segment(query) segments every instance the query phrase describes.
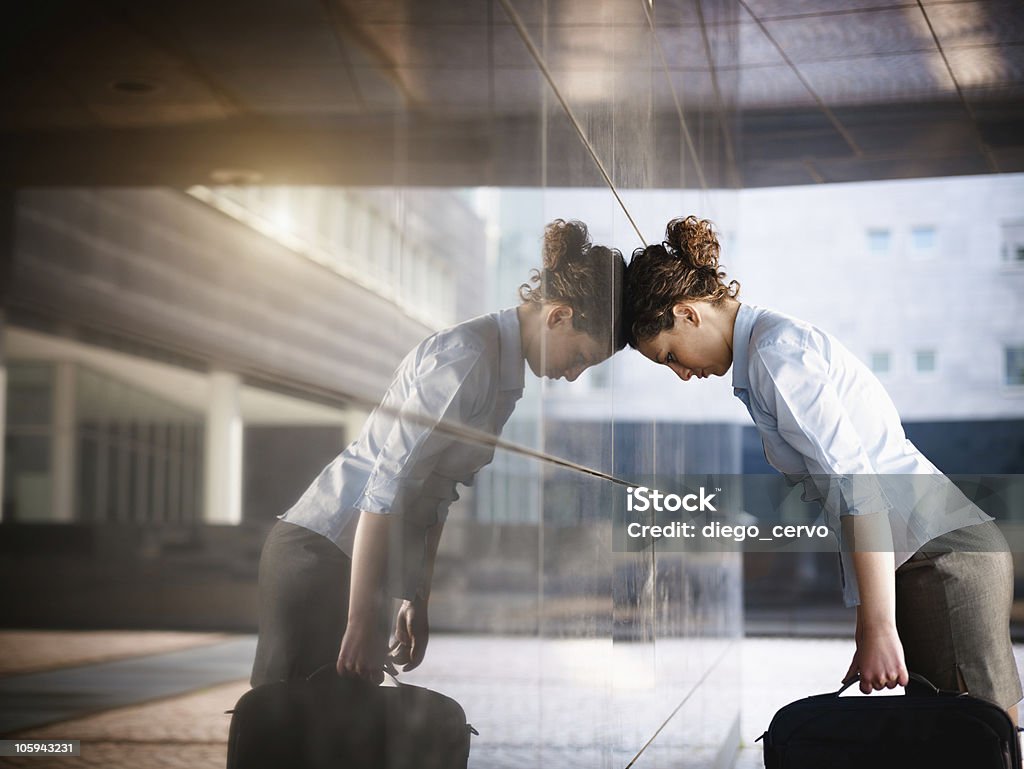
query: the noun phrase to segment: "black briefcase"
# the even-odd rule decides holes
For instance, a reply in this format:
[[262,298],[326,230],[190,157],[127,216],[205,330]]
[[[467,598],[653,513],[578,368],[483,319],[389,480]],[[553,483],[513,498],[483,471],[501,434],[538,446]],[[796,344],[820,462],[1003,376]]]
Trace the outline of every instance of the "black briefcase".
[[855,682],[846,683],[839,691],[808,697],[790,704],[777,711],[764,735],[764,764],[767,769],[997,769],[1021,769],[1021,755],[1016,728],[1004,710],[989,701],[966,694],[939,690],[922,677],[913,674],[904,696],[838,696]]
[[256,687],[242,695],[232,713],[228,742],[227,769],[466,769],[472,733],[477,733],[467,722],[464,710],[455,700],[429,689],[405,684],[377,687],[357,679],[339,676],[327,665],[305,680],[275,682]]

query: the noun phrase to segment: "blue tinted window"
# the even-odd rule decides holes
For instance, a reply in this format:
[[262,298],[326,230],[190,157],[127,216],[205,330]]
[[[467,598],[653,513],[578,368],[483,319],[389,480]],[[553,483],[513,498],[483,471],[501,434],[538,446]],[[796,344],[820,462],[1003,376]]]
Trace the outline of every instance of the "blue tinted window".
[[1024,347],[1009,347],[1005,349],[1005,384],[1012,386],[1019,386],[1024,385]]
[[911,237],[912,248],[916,251],[930,251],[934,249],[936,244],[936,231],[934,227],[930,226],[921,226],[912,228]]
[[867,235],[868,250],[874,253],[885,253],[889,251],[891,236],[889,229],[869,229]]
[[915,354],[915,368],[917,372],[922,373],[935,372],[937,364],[935,350],[918,350]]

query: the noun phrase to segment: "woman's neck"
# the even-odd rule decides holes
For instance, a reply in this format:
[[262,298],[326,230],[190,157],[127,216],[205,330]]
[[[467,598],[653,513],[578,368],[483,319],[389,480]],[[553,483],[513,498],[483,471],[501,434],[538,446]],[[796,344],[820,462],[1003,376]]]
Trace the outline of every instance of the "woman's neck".
[[540,306],[531,302],[524,302],[516,308],[519,323],[521,347],[525,356],[526,351],[532,348],[534,340],[540,332]]
[[723,330],[731,357],[733,350],[733,341],[734,337],[736,320],[741,304],[737,299],[727,299],[721,308],[722,316]]

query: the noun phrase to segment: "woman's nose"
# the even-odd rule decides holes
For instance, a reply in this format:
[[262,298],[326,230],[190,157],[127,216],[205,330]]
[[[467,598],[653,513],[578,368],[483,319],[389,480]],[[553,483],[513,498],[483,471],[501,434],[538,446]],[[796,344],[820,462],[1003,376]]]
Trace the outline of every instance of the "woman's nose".
[[688,381],[692,377],[693,373],[690,369],[682,367],[675,367],[674,370],[678,377],[684,381]]

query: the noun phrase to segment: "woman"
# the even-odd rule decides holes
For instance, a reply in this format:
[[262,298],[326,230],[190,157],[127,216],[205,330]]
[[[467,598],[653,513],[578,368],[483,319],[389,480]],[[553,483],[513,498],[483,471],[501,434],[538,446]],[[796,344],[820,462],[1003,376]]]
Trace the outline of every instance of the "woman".
[[823,505],[839,541],[846,604],[857,606],[856,652],[844,681],[858,675],[863,693],[907,684],[908,669],[925,676],[941,688],[968,691],[1004,706],[1016,723],[1016,703],[1023,697],[1008,632],[1013,572],[1007,544],[990,518],[975,507],[907,440],[894,405],[876,377],[833,337],[799,319],[738,302],[739,284],[719,269],[719,244],[711,223],[692,216],[669,222],[665,243],[636,250],[626,271],[627,341],[653,362],[670,367],[682,380],[724,375],[731,369],[734,394],[745,404],[761,436],[767,461]]
[[[260,611],[258,643],[251,684],[306,676],[326,663],[336,662],[337,672],[379,683],[393,661],[411,670],[423,660],[428,638],[427,608],[437,547],[448,508],[457,497],[456,484],[469,484],[478,470],[492,460],[494,445],[478,437],[499,434],[524,389],[524,361],[535,375],[571,381],[624,346],[618,321],[624,261],[619,251],[590,243],[584,223],[557,219],[545,228],[542,268],[520,287],[520,306],[470,320],[430,336],[404,358],[379,406],[369,416],[358,438],[320,473],[296,504],[284,514],[269,535],[261,556],[259,575]],[[386,660],[390,596],[403,599],[394,624],[395,642]]]

